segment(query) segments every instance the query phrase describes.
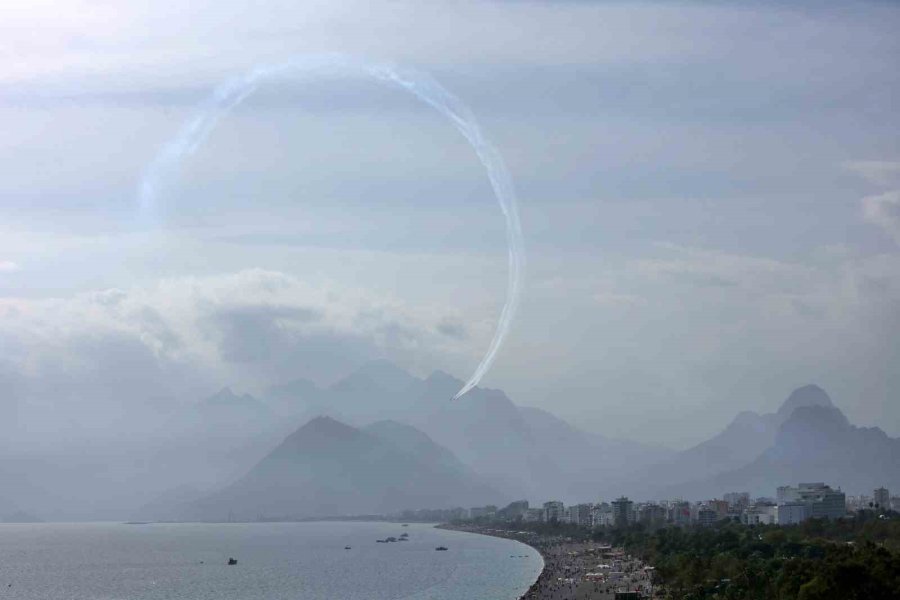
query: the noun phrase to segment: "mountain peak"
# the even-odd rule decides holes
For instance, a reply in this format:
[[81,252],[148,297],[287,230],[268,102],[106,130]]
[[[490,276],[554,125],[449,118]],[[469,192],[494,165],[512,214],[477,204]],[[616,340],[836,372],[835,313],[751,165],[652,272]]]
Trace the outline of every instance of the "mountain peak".
[[377,390],[389,393],[399,393],[413,385],[419,380],[395,364],[385,359],[376,359],[364,364],[351,374],[332,385],[331,389],[340,393],[347,393],[362,390],[373,391]]
[[229,387],[225,386],[221,390],[199,403],[202,407],[220,409],[234,409],[239,408],[257,410],[264,410],[265,408],[257,399],[249,394],[238,395]]
[[225,386],[217,392],[209,397],[207,401],[211,402],[218,401],[229,401],[238,398],[238,397],[233,391],[230,386]]
[[294,516],[328,516],[383,513],[403,507],[446,507],[487,502],[497,498],[498,493],[462,467],[447,450],[438,447],[423,433],[395,422],[384,421],[378,426],[392,430],[386,439],[347,425],[327,416],[319,416],[307,422],[239,479],[223,489],[193,503],[186,509],[187,513],[209,519],[232,513],[244,519],[247,515]]
[[841,431],[851,427],[850,422],[839,408],[832,406],[798,406],[796,409],[782,426],[781,430],[787,430],[799,424],[835,431]]
[[787,420],[797,408],[804,407],[815,407],[813,406],[833,408],[834,406],[828,394],[820,387],[813,384],[809,384],[794,390],[781,406],[777,413],[780,421],[783,422]]
[[365,374],[373,376],[411,377],[408,373],[396,364],[386,359],[375,359],[367,362],[357,369],[355,373]]
[[315,451],[324,447],[328,447],[340,443],[346,443],[363,435],[361,431],[353,427],[328,416],[322,415],[313,418],[301,426],[286,438],[283,444],[275,450],[290,453],[302,449]]
[[451,384],[452,386],[461,387],[463,382],[446,372],[441,370],[436,370],[430,374],[426,380],[427,383],[438,385],[444,385]]
[[313,418],[297,430],[299,431],[312,431],[342,433],[356,431],[356,429],[337,420],[327,415],[320,415]]

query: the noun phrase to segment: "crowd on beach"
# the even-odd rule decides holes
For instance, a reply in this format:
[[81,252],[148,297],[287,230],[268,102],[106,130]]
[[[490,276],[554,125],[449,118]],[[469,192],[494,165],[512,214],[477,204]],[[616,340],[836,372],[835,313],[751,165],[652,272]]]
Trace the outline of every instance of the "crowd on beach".
[[457,529],[512,539],[528,544],[540,552],[544,560],[544,568],[540,576],[526,593],[522,596],[520,600],[615,600],[619,598],[654,598],[653,568],[636,558],[629,556],[621,549],[598,543],[578,541],[559,536],[543,536],[530,532],[493,529],[476,526],[456,526]]
[[545,560],[545,567],[539,578],[522,598],[532,600],[614,600],[618,592],[622,598],[625,592],[635,592],[634,598],[653,598],[652,569],[636,559],[625,555],[622,550],[590,543],[581,543],[558,540],[537,547]]

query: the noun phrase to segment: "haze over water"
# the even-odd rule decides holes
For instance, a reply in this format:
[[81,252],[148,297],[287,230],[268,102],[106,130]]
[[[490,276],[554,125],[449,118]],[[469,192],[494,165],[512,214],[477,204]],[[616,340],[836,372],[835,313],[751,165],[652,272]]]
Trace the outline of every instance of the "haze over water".
[[[311,523],[167,524],[130,525],[111,523],[0,525],[0,597],[41,600],[88,600],[190,598],[197,600],[263,599],[425,600],[447,600],[463,598],[514,598],[523,593],[539,574],[544,563],[535,550],[514,541],[436,529],[429,525],[412,524],[403,529],[398,523]],[[409,532],[410,542],[381,544],[374,540]],[[226,566],[229,556],[239,559],[237,566]],[[435,552],[435,546],[448,546],[448,552]]]

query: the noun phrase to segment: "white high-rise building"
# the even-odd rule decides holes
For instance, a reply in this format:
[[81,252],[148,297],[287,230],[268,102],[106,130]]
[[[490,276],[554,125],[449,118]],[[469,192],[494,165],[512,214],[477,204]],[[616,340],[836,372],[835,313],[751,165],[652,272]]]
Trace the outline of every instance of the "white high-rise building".
[[612,507],[606,502],[595,504],[592,510],[592,522],[594,527],[609,527],[614,524]]
[[840,518],[846,515],[846,495],[839,489],[835,490],[821,482],[813,483],[800,483],[798,487],[784,486],[777,488],[777,494],[778,504],[801,503],[806,505],[807,511],[807,518]]
[[612,502],[613,517],[614,525],[618,527],[623,527],[635,522],[635,517],[633,505],[633,502],[626,497],[620,497],[620,498]]
[[565,507],[563,502],[559,501],[548,501],[543,504],[544,516],[544,522],[563,522],[565,515]]
[[873,501],[878,506],[880,511],[885,511],[890,510],[891,506],[890,494],[889,490],[883,487],[881,487],[874,490]]
[[583,527],[592,527],[592,513],[593,505],[585,503],[571,506],[567,508],[568,516],[568,522]]

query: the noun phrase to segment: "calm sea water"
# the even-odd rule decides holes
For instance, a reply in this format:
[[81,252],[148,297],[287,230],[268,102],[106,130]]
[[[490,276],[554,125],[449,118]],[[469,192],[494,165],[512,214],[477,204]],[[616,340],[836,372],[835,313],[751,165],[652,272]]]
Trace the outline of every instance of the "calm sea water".
[[[427,525],[371,523],[221,524],[147,524],[92,523],[88,524],[0,524],[0,597],[30,600],[240,599],[345,600],[513,600],[525,591],[539,574],[544,562],[536,551],[517,542],[477,535],[440,530]],[[410,542],[383,544],[374,540],[409,532]],[[238,559],[238,566],[226,566],[229,556]],[[434,551],[439,544],[450,548],[446,553]]]

